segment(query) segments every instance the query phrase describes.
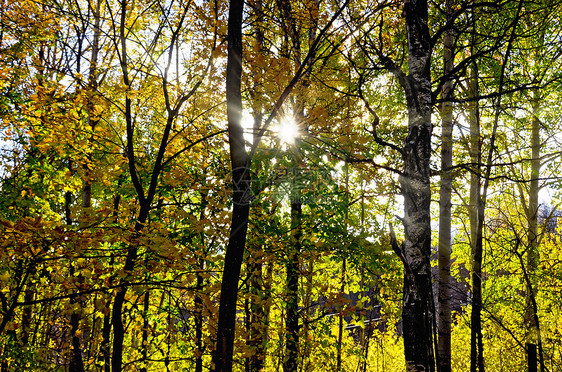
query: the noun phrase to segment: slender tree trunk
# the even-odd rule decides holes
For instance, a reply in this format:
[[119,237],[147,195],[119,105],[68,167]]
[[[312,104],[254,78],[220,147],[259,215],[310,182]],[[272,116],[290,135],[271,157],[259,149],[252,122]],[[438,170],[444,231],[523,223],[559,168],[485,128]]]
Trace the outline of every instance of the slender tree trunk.
[[[343,311],[344,303],[340,304],[340,309],[338,317],[338,336],[336,348],[336,371],[341,371],[342,361],[342,348],[344,328],[344,320]],[[347,268],[345,256],[342,261],[341,283],[340,290],[341,294],[345,293],[345,281]]]
[[472,298],[471,321],[471,372],[479,371],[484,372],[483,340],[481,320],[482,302],[482,269],[483,247],[483,232],[484,220],[485,204],[479,193],[477,201],[477,207],[476,230],[474,235],[475,239],[472,251]]
[[[337,348],[336,350],[337,354],[336,361],[336,371],[341,371],[341,367],[342,361],[341,357],[344,328],[343,303],[340,308],[339,315],[338,333]],[[345,164],[345,191],[346,189],[345,199],[346,205],[344,223],[344,229],[347,234],[347,223],[349,216],[349,164],[347,161]],[[345,293],[345,289],[347,270],[347,266],[346,257],[344,256],[342,263],[341,282],[340,293],[343,294]]]
[[531,178],[529,186],[529,202],[527,211],[528,229],[527,256],[527,266],[526,270],[528,278],[527,284],[525,321],[526,329],[526,344],[528,368],[528,372],[537,372],[537,363],[538,365],[537,351],[540,338],[539,327],[533,301],[537,294],[536,287],[535,273],[538,265],[538,242],[539,238],[538,231],[538,220],[539,204],[538,199],[540,187],[539,188],[540,163],[540,122],[538,118],[539,100],[539,93],[535,89],[531,102],[533,113],[533,117],[531,123]]
[[111,326],[111,315],[110,310],[111,302],[110,298],[106,303],[107,314],[105,312],[103,319],[102,334],[102,338],[100,346],[101,359],[103,360],[103,368],[104,372],[111,372],[111,348],[110,344]]
[[[265,290],[265,285],[263,275],[264,251],[262,245],[258,243],[250,253],[247,265],[250,277],[249,284],[250,298],[249,315],[248,313],[250,336],[249,334],[248,346],[253,350],[248,360],[248,370],[251,372],[260,372],[264,366],[266,355],[267,329],[267,316],[265,304],[268,300],[269,295]],[[254,141],[258,141],[257,134],[262,122],[262,118],[261,109],[257,109],[254,113]]]
[[[29,305],[24,307],[22,315],[22,329],[21,342],[23,346],[29,346],[29,338],[31,329],[32,315],[33,305]],[[35,292],[32,286],[28,285],[25,290],[24,301],[27,302],[31,302],[35,296]]]
[[[263,369],[266,357],[267,325],[266,312],[264,307],[265,303],[268,299],[268,295],[265,291],[263,275],[264,250],[262,245],[258,243],[250,253],[249,257],[248,267],[250,278],[250,306],[248,315],[250,332],[248,344],[252,351],[251,355],[248,359],[247,363],[249,372],[259,372]],[[254,5],[254,11],[256,14],[255,30],[258,49],[263,57],[265,57],[263,27],[263,12],[261,0],[258,0]],[[259,90],[259,83],[255,80],[254,85],[255,91],[252,97],[255,101],[255,105],[253,115],[254,122],[253,127],[254,132],[253,139],[253,143],[257,143],[259,130],[262,124],[263,114],[261,104],[259,104],[261,99],[257,97]],[[259,172],[258,168],[255,172]]]
[[[125,335],[125,331],[122,316],[123,318],[123,308],[125,301],[127,290],[127,280],[126,278],[121,281],[122,286],[117,289],[111,314],[111,323],[113,330],[112,361],[111,359],[112,372],[119,372],[122,370],[123,350]],[[136,243],[131,243],[127,249],[127,255],[125,264],[123,267],[124,272],[128,274],[131,273],[134,268],[138,254],[138,248]],[[141,206],[140,216],[136,225],[133,239],[138,239],[141,230],[148,216],[148,208],[144,208]]]
[[[135,266],[138,256],[138,239],[141,235],[144,226],[148,219],[151,205],[154,199],[158,185],[158,181],[162,168],[165,154],[173,124],[187,96],[178,97],[177,104],[172,108],[170,101],[166,99],[166,112],[167,116],[160,143],[150,176],[148,189],[145,193],[136,165],[136,154],[134,142],[135,127],[133,121],[132,100],[129,95],[125,94],[124,112],[126,127],[126,151],[130,177],[138,198],[139,210],[132,238],[133,242],[128,246],[126,258],[123,270],[127,276],[131,273]],[[122,368],[123,350],[123,344],[125,335],[122,314],[124,304],[128,288],[128,276],[119,281],[121,285],[116,291],[112,312],[111,323],[113,328],[112,367],[112,372],[120,372]],[[127,49],[127,13],[130,9],[131,4],[126,0],[121,0],[120,18],[119,25],[118,45],[121,70],[124,84],[127,90],[131,89],[131,80],[129,74],[129,64]],[[172,36],[169,46],[168,54],[170,63],[178,33],[176,32]],[[167,68],[163,77],[162,88],[165,96],[169,96],[167,77]],[[182,17],[176,29],[179,30],[184,19]]]
[[[247,265],[250,277],[249,282],[249,290],[250,294],[247,318],[249,322],[248,328],[250,333],[247,342],[248,346],[252,351],[246,362],[247,370],[251,372],[260,372],[264,366],[266,355],[267,323],[265,311],[264,307],[267,295],[264,291],[263,268],[264,251],[261,243],[255,243],[249,253]],[[264,33],[265,29],[263,3],[261,0],[248,1],[248,5],[252,8],[256,18],[252,26],[255,34],[257,51],[265,60],[267,53],[265,45],[264,47],[265,38]],[[253,83],[253,87],[250,91],[253,109],[253,144],[259,141],[259,132],[263,122],[263,107],[262,103],[263,99],[260,89],[260,82],[256,79]],[[248,66],[253,72],[255,78],[266,70],[260,65]],[[261,171],[256,168],[256,172]]]
[[200,259],[199,263],[199,267],[196,273],[197,292],[196,292],[194,300],[195,313],[194,317],[195,327],[195,342],[197,351],[196,355],[195,364],[195,372],[203,372],[203,354],[204,350],[203,341],[203,310],[204,304],[202,296],[201,291],[204,286],[204,278],[199,270],[204,270],[204,260]]
[[409,60],[409,76],[399,76],[402,87],[405,89],[408,112],[408,132],[402,152],[404,163],[404,171],[400,178],[400,184],[404,201],[404,225],[405,239],[401,247],[394,245],[395,250],[402,259],[404,266],[403,311],[402,315],[406,368],[407,372],[435,372],[433,335],[434,315],[430,260],[431,250],[430,201],[431,203],[430,174],[431,137],[432,132],[431,115],[432,102],[431,91],[430,62],[432,48],[428,25],[428,9],[426,0],[412,0],[404,2],[404,13],[406,20]]
[[[471,175],[469,217],[470,221],[472,268],[471,272],[472,280],[472,298],[471,321],[471,371],[476,371],[483,352],[481,326],[481,308],[482,304],[481,289],[482,234],[483,217],[482,202],[480,193],[481,181],[481,146],[480,133],[479,106],[478,101],[473,101],[469,108],[470,142],[470,151],[471,161],[473,168]],[[477,97],[479,93],[478,80],[478,71],[476,63],[473,63],[470,80],[470,97]],[[479,220],[482,215],[482,221]]]
[[[69,369],[70,372],[82,372],[85,370],[82,356],[82,350],[80,337],[77,332],[79,331],[80,326],[81,312],[77,309],[73,309],[70,319],[70,333],[72,349],[72,353],[70,358]],[[68,191],[65,196],[65,210],[66,224],[71,227],[72,223],[70,210],[71,206],[71,196]],[[74,296],[69,299],[69,303],[72,305],[79,303],[79,298]],[[71,276],[74,276],[74,265],[71,261],[70,268],[70,272]],[[83,281],[83,277],[79,274],[75,279],[79,283]],[[72,172],[72,163],[70,160],[68,167],[70,172]],[[79,287],[75,290],[79,292]],[[84,202],[82,206],[84,207]]]
[[[125,336],[125,331],[122,317],[123,315],[123,308],[125,301],[128,288],[128,278],[123,278],[120,282],[121,286],[116,291],[113,306],[111,313],[111,325],[113,329],[113,338],[111,366],[112,372],[120,372],[122,368],[123,352],[123,348]],[[134,240],[129,245],[127,249],[127,254],[125,263],[122,270],[128,275],[133,271],[138,257],[138,245],[137,241],[148,218],[149,212],[149,208],[152,198],[145,199],[141,202],[140,209],[132,239]]]
[[283,364],[283,368],[284,372],[296,372],[298,367],[299,345],[299,311],[298,306],[299,300],[298,296],[299,276],[300,271],[299,266],[299,258],[302,233],[301,221],[302,217],[302,206],[300,202],[300,192],[297,192],[296,199],[291,202],[291,245],[289,248],[286,267],[287,302],[286,309],[286,328],[285,341],[286,347],[285,360]]
[[149,343],[148,345],[149,327],[149,314],[148,314],[150,302],[150,290],[147,288],[144,295],[143,304],[143,325],[142,330],[141,353],[141,357],[142,367],[140,368],[140,372],[147,372],[148,353]]
[[[71,325],[71,333],[72,355],[69,368],[69,372],[82,372],[85,370],[84,367],[82,355],[82,350],[81,346],[80,337],[77,332],[79,331],[80,321],[81,315],[78,310],[74,310],[71,315],[70,323]],[[69,300],[71,304],[75,304],[79,301],[73,297]]]
[[271,262],[265,266],[265,275],[263,283],[264,303],[263,309],[264,313],[263,317],[264,321],[263,338],[263,342],[261,346],[263,349],[263,358],[262,363],[265,364],[266,352],[266,346],[269,339],[270,325],[269,318],[270,320],[272,290],[273,276],[273,261],[269,261]]
[[229,9],[227,45],[228,54],[227,59],[226,93],[229,140],[233,183],[233,210],[231,222],[230,235],[225,255],[223,277],[222,276],[217,332],[216,348],[214,358],[215,372],[228,372],[232,371],[233,348],[235,331],[236,306],[238,295],[238,283],[245,249],[250,205],[250,188],[249,161],[245,146],[241,124],[242,110],[241,85],[242,61],[242,19],[244,0],[231,0]]
[[[111,348],[110,344],[111,326],[111,297],[109,296],[105,305],[105,310],[103,318],[102,331],[102,338],[100,344],[100,358],[103,362],[103,368],[104,372],[111,372]],[[119,207],[121,199],[120,195],[118,194],[114,196],[113,205],[113,223],[118,224],[119,218]],[[112,266],[114,262],[114,257],[111,255],[109,265]],[[110,276],[109,281],[110,287],[113,283],[113,280]]]
[[492,161],[495,150],[495,145],[496,135],[499,125],[499,117],[501,109],[501,101],[504,91],[504,85],[506,69],[509,63],[511,51],[516,35],[517,26],[523,5],[523,0],[519,0],[518,7],[515,16],[511,25],[512,30],[508,41],[505,54],[501,66],[498,87],[498,93],[494,107],[494,118],[492,132],[490,138],[490,145],[486,160],[482,191],[478,198],[475,239],[473,243],[473,258],[472,281],[473,287],[471,323],[472,332],[471,335],[471,372],[484,372],[484,359],[483,338],[481,326],[482,296],[482,269],[484,216],[491,172],[493,165]]
[[250,312],[249,316],[250,320],[250,338],[248,344],[252,351],[248,364],[250,372],[260,372],[264,366],[265,358],[266,327],[265,310],[264,306],[267,299],[267,295],[264,291],[263,274],[263,263],[262,249],[260,245],[248,265],[250,272]]
[[[470,193],[469,217],[470,221],[471,263],[472,296],[471,301],[471,339],[470,346],[471,372],[475,372],[481,367],[483,371],[483,349],[481,325],[481,317],[482,299],[481,292],[482,234],[484,215],[484,207],[480,192],[481,186],[481,149],[479,104],[477,100],[474,100],[469,107],[470,145],[470,154],[472,166]],[[469,84],[469,96],[474,99],[479,96],[479,76],[477,64],[475,60],[471,65],[471,74]],[[473,37],[472,44],[475,45],[476,41],[476,16],[473,10],[472,18]]]
[[[440,189],[439,240],[438,264],[439,268],[438,297],[438,372],[451,372],[451,278],[450,274],[451,260],[451,200],[452,180],[453,176],[451,171],[452,163],[453,141],[452,135],[453,129],[453,108],[450,100],[453,96],[453,83],[451,73],[453,69],[454,53],[454,40],[453,29],[445,31],[444,42],[444,75],[447,79],[442,88],[442,97],[444,101],[442,108],[441,178]],[[452,0],[446,0],[447,19],[451,19],[452,9]]]
[[231,372],[232,368],[233,348],[235,331],[236,306],[238,294],[238,284],[245,245],[246,236],[249,212],[249,204],[234,204],[230,238],[225,257],[225,263],[221,285],[221,291],[219,311],[219,320],[217,330],[217,342],[215,354],[215,371]]
[[[292,193],[291,212],[291,232],[292,238],[286,265],[287,277],[286,336],[286,350],[283,368],[285,372],[295,372],[299,367],[299,339],[300,335],[299,316],[299,297],[300,257],[302,232],[302,215],[301,190],[297,189]],[[290,0],[276,0],[282,16],[282,24],[284,32],[290,42],[285,51],[287,58],[292,58],[295,64],[295,71],[298,71],[302,63],[302,45],[307,43],[310,50],[312,50],[311,59],[315,56],[313,45],[317,31],[318,21],[317,15],[312,17],[312,22],[307,35],[308,40],[301,42],[301,29],[294,16]],[[301,90],[297,90],[293,111],[300,131],[305,119],[305,100],[302,92],[310,86],[310,69],[301,76]],[[318,2],[315,0],[310,3],[311,13],[319,14],[311,10],[318,10]],[[298,154],[296,159],[293,163],[295,167],[304,165]],[[300,152],[300,140],[295,138],[295,152]]]

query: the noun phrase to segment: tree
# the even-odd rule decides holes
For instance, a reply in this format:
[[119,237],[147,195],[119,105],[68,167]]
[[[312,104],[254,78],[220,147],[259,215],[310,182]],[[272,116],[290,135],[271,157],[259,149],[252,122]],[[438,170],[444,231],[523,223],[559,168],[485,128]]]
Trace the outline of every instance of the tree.
[[238,284],[246,240],[250,203],[250,175],[249,171],[250,159],[246,152],[241,121],[243,112],[241,90],[242,58],[242,18],[244,1],[238,0],[231,0],[229,4],[228,31],[227,41],[228,47],[226,86],[228,127],[233,191],[233,208],[229,240],[225,255],[225,264],[221,284],[221,292],[218,324],[217,329],[217,342],[214,358],[215,372],[232,371],[232,364]]
[[432,104],[430,67],[432,48],[428,24],[428,3],[422,0],[404,3],[404,11],[408,41],[409,72],[407,76],[397,71],[400,83],[405,91],[408,111],[408,134],[404,141],[402,152],[404,170],[400,178],[400,184],[404,201],[404,225],[405,239],[400,248],[395,242],[394,249],[403,261],[404,267],[403,321],[406,367],[407,371],[435,371],[435,364],[433,350],[433,298],[429,258],[431,251],[430,205],[431,197],[429,178],[430,172],[431,138],[432,131],[431,116]]
[[[454,47],[454,33],[453,28],[445,31],[443,42],[443,76],[448,77],[442,88],[443,103],[441,109],[442,120],[441,167],[441,177],[439,201],[440,206],[439,223],[439,265],[438,309],[437,318],[438,346],[438,372],[451,372],[451,277],[450,273],[451,261],[451,198],[452,186],[453,118],[453,104],[447,101],[453,97],[453,79],[450,75],[453,70],[455,52]],[[447,1],[445,7],[447,22],[451,21],[453,11],[452,6],[452,1]]]

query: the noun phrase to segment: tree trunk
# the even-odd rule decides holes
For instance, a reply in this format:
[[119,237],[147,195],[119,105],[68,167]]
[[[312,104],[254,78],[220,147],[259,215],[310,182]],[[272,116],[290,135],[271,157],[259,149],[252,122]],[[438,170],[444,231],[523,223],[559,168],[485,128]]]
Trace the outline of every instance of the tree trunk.
[[104,314],[103,321],[102,334],[102,338],[100,346],[101,359],[103,362],[103,372],[111,372],[111,349],[110,345],[111,323],[111,314],[109,310],[111,305],[111,298],[106,303],[106,309],[108,309],[107,313]]
[[232,368],[233,348],[235,331],[236,306],[238,294],[238,284],[245,245],[249,212],[249,204],[234,203],[230,237],[225,256],[225,261],[221,289],[219,312],[219,319],[217,329],[217,342],[215,354],[215,372],[230,372]]
[[299,300],[298,296],[299,274],[300,273],[299,264],[300,244],[302,233],[301,226],[302,210],[302,206],[299,199],[300,193],[297,189],[296,195],[292,196],[298,199],[291,202],[291,245],[288,250],[286,269],[287,300],[286,313],[286,347],[285,360],[283,364],[283,368],[284,372],[296,372],[298,367],[299,343],[299,311],[298,306]]
[[[117,289],[111,315],[111,323],[113,330],[113,337],[112,358],[111,362],[112,372],[120,372],[122,368],[123,349],[125,334],[124,326],[122,317],[123,313],[123,308],[125,301],[127,290],[127,279],[125,278],[120,283],[122,286]],[[123,267],[124,273],[130,273],[134,268],[138,252],[138,248],[135,244],[131,244],[127,250],[127,255],[125,264]],[[141,228],[138,226],[134,234],[138,236]],[[142,225],[146,221],[146,217],[142,220]]]
[[[102,333],[102,339],[100,343],[100,355],[99,360],[103,361],[103,372],[111,372],[111,348],[110,344],[111,328],[111,305],[112,299],[109,295],[105,305],[105,309],[103,318]],[[113,223],[118,224],[119,220],[119,209],[121,198],[120,194],[116,194],[113,199]],[[114,257],[111,256],[109,264],[111,267],[114,263]],[[109,277],[109,283],[110,287],[113,283],[113,277]]]
[[479,193],[477,200],[476,211],[476,232],[473,234],[475,239],[472,246],[472,298],[471,321],[471,372],[484,371],[483,340],[481,321],[482,301],[482,269],[483,247],[483,234],[484,220],[485,204]]
[[[249,327],[250,333],[248,342],[248,346],[252,351],[251,355],[248,359],[248,370],[251,372],[259,372],[263,369],[266,357],[266,348],[268,325],[267,312],[265,307],[269,297],[269,293],[265,289],[266,284],[263,277],[263,266],[265,254],[263,246],[258,242],[250,253],[250,257],[247,264],[250,276],[249,285],[250,298],[249,319]],[[258,141],[257,135],[262,122],[262,116],[261,107],[255,109],[254,114],[254,144]],[[257,31],[260,48],[262,50],[263,36],[258,24]],[[261,8],[255,10],[261,15]],[[258,17],[259,21],[263,19]]]
[[216,347],[214,358],[215,372],[228,372],[232,371],[233,348],[235,333],[236,306],[238,294],[238,283],[245,249],[250,205],[250,188],[249,161],[245,146],[241,124],[242,110],[241,85],[242,61],[242,19],[244,0],[231,0],[229,9],[227,45],[228,54],[227,61],[226,89],[228,129],[233,183],[233,209],[229,241],[226,249],[222,281],[218,319]]
[[[122,365],[124,337],[125,335],[122,317],[122,312],[127,290],[125,279],[120,282],[125,285],[118,288],[115,295],[114,302],[111,312],[111,325],[113,329],[113,336],[111,367],[112,372],[121,372]],[[138,218],[135,228],[135,236],[140,231],[148,215],[148,209],[145,201],[144,194],[137,175],[134,157],[133,132],[132,102],[130,97],[126,95],[125,100],[125,114],[127,138],[126,150],[128,159],[129,171],[140,201],[141,209],[139,213],[143,215]],[[122,0],[119,29],[119,40],[121,51],[120,62],[123,75],[123,82],[126,87],[130,87],[128,64],[128,58],[126,44],[126,32],[125,28],[127,9],[129,5],[127,0]],[[133,243],[128,246],[126,260],[123,270],[127,273],[131,272],[134,267],[137,256],[137,246]]]
[[[343,308],[344,304],[342,303],[340,306],[339,316],[337,348],[336,349],[337,354],[336,359],[336,370],[337,372],[341,371],[342,359],[341,357],[344,328],[344,323]],[[349,210],[350,206],[349,197],[349,164],[347,161],[345,164],[345,201],[346,205],[344,223],[344,230],[347,235],[348,229],[347,223],[349,216]],[[344,255],[342,262],[341,280],[340,293],[343,294],[345,293],[346,278],[347,272],[347,261]]]
[[[76,310],[73,310],[70,321],[71,327],[71,333],[72,355],[69,368],[69,372],[81,372],[85,371],[83,361],[82,354],[82,350],[81,346],[80,337],[77,333],[79,331],[81,315],[80,311]],[[73,304],[79,303],[79,299],[72,297],[70,299],[70,303]],[[76,279],[80,280],[83,278],[78,278]]]
[[484,180],[482,191],[477,199],[477,211],[475,240],[473,243],[473,258],[472,281],[473,287],[471,323],[471,372],[484,372],[484,355],[481,324],[482,296],[482,272],[484,216],[491,172],[493,165],[493,157],[495,150],[495,145],[496,135],[499,125],[499,117],[501,110],[501,100],[504,93],[504,84],[506,69],[509,63],[511,51],[516,35],[517,26],[523,5],[523,0],[520,0],[512,26],[510,37],[508,41],[505,54],[501,66],[498,84],[498,92],[494,108],[494,118],[492,132],[490,138],[490,145],[485,166],[486,170],[483,178]]
[[[477,371],[477,364],[483,367],[483,363],[477,362],[484,359],[482,357],[483,350],[481,327],[481,308],[482,304],[481,289],[482,234],[483,216],[483,207],[481,211],[482,202],[480,193],[481,181],[480,177],[481,173],[481,148],[480,133],[479,106],[478,101],[473,101],[469,108],[470,142],[470,151],[471,161],[473,168],[471,175],[469,216],[470,222],[472,268],[471,272],[472,280],[472,288],[471,331],[471,371]],[[478,71],[476,61],[472,65],[472,70],[470,80],[470,91],[469,93],[472,98],[477,97],[479,93],[478,80]],[[480,222],[480,216],[482,216],[482,222]]]
[[[111,313],[111,325],[113,329],[113,333],[112,358],[111,362],[112,372],[120,372],[122,368],[123,348],[125,333],[123,321],[122,317],[123,313],[123,308],[128,288],[128,278],[123,278],[120,282],[121,286],[116,291],[113,307]],[[140,236],[142,229],[148,218],[150,201],[145,199],[144,203],[141,205],[137,221],[133,235],[133,240],[137,240]],[[123,270],[127,275],[131,273],[134,268],[138,255],[138,247],[136,242],[133,242],[128,245],[126,259]]]
[[259,246],[248,265],[250,280],[250,294],[249,323],[250,335],[248,343],[248,347],[253,351],[249,359],[248,364],[250,372],[260,372],[264,367],[266,352],[267,333],[266,304],[268,295],[265,291],[263,273],[263,248]]
[[195,344],[197,349],[195,363],[195,372],[203,372],[203,354],[204,350],[203,341],[203,310],[204,304],[201,292],[205,284],[201,271],[205,270],[204,260],[199,258],[199,266],[196,274],[197,292],[195,293],[194,304],[194,309],[195,313],[194,317],[195,327]]
[[430,201],[431,203],[430,175],[431,135],[432,131],[431,116],[432,101],[431,92],[430,61],[432,49],[428,26],[427,0],[411,0],[404,3],[408,42],[409,64],[409,75],[400,79],[402,85],[405,90],[408,110],[408,132],[402,152],[404,163],[404,172],[399,179],[404,201],[404,227],[405,239],[401,248],[396,249],[401,256],[404,266],[403,307],[403,330],[406,366],[408,372],[420,371],[429,372],[435,371],[433,336],[434,313],[430,258],[431,250]]
[[[178,98],[176,105],[172,108],[171,103],[166,99],[166,122],[151,173],[147,193],[143,187],[141,178],[136,167],[136,154],[134,142],[135,127],[133,121],[132,100],[129,95],[125,94],[124,112],[126,127],[126,152],[130,177],[138,198],[139,210],[132,238],[133,242],[128,246],[126,259],[123,270],[127,276],[132,272],[138,257],[138,239],[141,235],[144,225],[148,221],[151,205],[154,199],[158,185],[158,180],[163,167],[164,157],[173,125],[188,95]],[[124,332],[122,313],[130,278],[126,277],[120,281],[120,286],[116,291],[112,312],[111,323],[113,327],[112,368],[113,372],[120,372],[122,367]],[[127,46],[127,31],[126,27],[127,13],[132,5],[126,0],[122,0],[121,3],[118,42],[119,40],[119,54],[123,83],[128,91],[132,88],[129,73]],[[170,63],[177,37],[177,33],[173,33],[168,50],[169,56],[168,63]],[[163,76],[162,87],[165,96],[169,96],[167,80],[167,68]],[[182,18],[176,29],[180,30]]]
[[[453,83],[451,73],[453,69],[454,53],[454,31],[450,29],[445,32],[444,41],[444,75],[447,79],[442,88],[442,97],[444,101],[442,107],[442,113],[441,178],[440,188],[439,241],[438,264],[439,268],[438,297],[438,320],[437,324],[438,334],[438,372],[451,372],[451,278],[450,274],[451,260],[451,200],[452,180],[453,176],[451,171],[452,163],[453,141],[452,135],[453,127],[453,107],[450,101],[453,97]],[[451,18],[452,13],[451,0],[446,0],[447,20]]]
[[150,302],[150,290],[147,288],[144,295],[143,304],[143,324],[142,331],[141,354],[141,363],[143,363],[140,369],[140,372],[147,372],[148,353],[149,343],[148,345],[149,327],[149,314],[148,314]]
[[[70,320],[70,333],[72,349],[69,366],[69,372],[82,372],[85,370],[82,356],[82,350],[80,337],[77,333],[80,327],[81,311],[73,308]],[[72,195],[68,191],[65,196],[65,221],[69,228],[72,224],[71,214],[70,207],[71,209]],[[76,296],[74,296],[69,298],[69,303],[73,305],[77,304],[81,300]],[[74,276],[75,270],[72,261],[70,264],[70,272],[71,276]],[[79,283],[83,282],[83,277],[79,274],[75,280]],[[73,172],[71,160],[69,162],[68,167],[70,172]],[[84,200],[82,207],[85,207],[85,202]],[[81,291],[77,287],[76,292]],[[90,199],[91,195],[89,194],[88,202]],[[83,190],[85,192],[84,187]]]
[[[31,324],[33,317],[33,305],[29,305],[24,307],[22,315],[22,327],[21,342],[23,346],[29,346],[29,339],[31,328]],[[35,293],[32,286],[28,285],[25,290],[24,301],[29,302],[33,301],[34,297],[35,297]]]
[[538,199],[540,187],[539,186],[540,164],[540,122],[537,116],[538,115],[539,103],[538,92],[534,90],[531,103],[533,112],[533,116],[531,124],[531,177],[529,189],[529,202],[527,211],[528,229],[527,260],[527,266],[526,270],[528,278],[527,283],[525,324],[526,326],[526,344],[528,368],[528,372],[537,372],[537,366],[538,362],[537,353],[537,347],[540,338],[539,327],[537,320],[537,316],[533,302],[536,297],[536,286],[535,273],[537,269],[539,252],[538,251],[538,220],[539,204]]

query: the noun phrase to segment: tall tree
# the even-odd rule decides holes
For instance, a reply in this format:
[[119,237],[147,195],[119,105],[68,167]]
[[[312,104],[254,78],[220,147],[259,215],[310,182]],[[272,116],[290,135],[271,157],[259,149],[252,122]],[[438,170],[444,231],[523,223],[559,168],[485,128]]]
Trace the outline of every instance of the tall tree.
[[496,149],[495,144],[497,131],[499,124],[499,117],[501,109],[501,100],[504,93],[507,66],[510,61],[510,57],[523,4],[523,0],[520,0],[517,5],[514,16],[511,20],[510,25],[510,31],[503,60],[499,73],[497,95],[494,106],[494,111],[493,126],[490,141],[490,145],[486,159],[483,186],[481,194],[478,189],[479,195],[477,205],[476,231],[473,236],[475,240],[473,241],[472,296],[471,323],[472,321],[471,336],[471,371],[475,371],[484,372],[484,353],[481,324],[482,298],[482,269],[483,247],[483,235],[485,216],[486,201],[490,182],[490,178],[493,166],[493,156]]
[[[540,129],[541,125],[538,115],[539,105],[539,94],[536,89],[532,92],[531,105],[532,112],[531,127],[531,170],[529,188],[529,201],[526,210],[526,215],[528,223],[527,262],[527,266],[525,270],[526,282],[526,308],[525,321],[527,330],[526,343],[528,370],[530,372],[537,372],[538,356],[538,346],[540,342],[540,330],[538,322],[538,318],[536,302],[537,293],[536,272],[538,268],[539,251],[538,253],[539,241],[538,223],[539,205],[539,193],[540,189],[539,182],[541,163],[540,155],[541,149]],[[541,354],[541,371],[544,371],[544,362]]]
[[394,238],[393,248],[403,262],[404,270],[403,309],[402,317],[403,323],[404,350],[407,372],[421,371],[430,372],[435,371],[435,365],[433,337],[434,313],[430,258],[431,253],[430,178],[431,137],[432,133],[431,113],[433,104],[431,92],[431,56],[433,48],[428,25],[428,6],[425,0],[405,1],[403,8],[408,42],[408,76],[391,64],[389,67],[397,76],[405,94],[408,113],[408,132],[401,152],[404,165],[404,169],[399,179],[402,194],[404,198],[404,215],[403,219],[405,238],[400,247]]
[[[401,50],[394,52],[384,42],[382,25],[385,19],[384,12],[390,4],[385,4],[371,11],[379,17],[365,37],[373,49],[369,51],[363,42],[358,42],[371,64],[370,68],[375,71],[385,69],[392,73],[397,79],[404,93],[408,124],[406,135],[402,137],[403,145],[394,145],[378,135],[380,118],[365,99],[366,107],[374,117],[373,126],[373,134],[377,145],[391,148],[401,155],[403,171],[399,171],[400,192],[404,199],[404,240],[400,245],[397,241],[391,224],[390,228],[392,248],[400,259],[404,267],[402,309],[402,323],[406,371],[435,371],[434,336],[435,314],[430,264],[431,248],[431,224],[430,205],[431,201],[430,176],[431,139],[433,128],[431,120],[433,101],[431,86],[431,58],[433,50],[433,43],[428,24],[428,5],[426,0],[412,0],[404,2],[402,12],[405,23],[405,34],[407,42],[408,73],[404,72],[398,64],[390,57],[400,56]],[[380,28],[378,39],[372,36],[376,27]],[[363,76],[359,83],[360,95],[362,90]],[[375,62],[371,55],[378,56],[379,62]],[[397,21],[393,19],[393,25],[397,27]]]
[[[543,4],[530,6],[533,11],[523,15],[522,28],[526,31],[523,35],[533,35],[529,38],[523,38],[519,44],[524,48],[531,47],[529,54],[523,53],[523,78],[538,82],[538,87],[523,95],[529,102],[531,118],[529,131],[530,137],[530,169],[528,189],[522,183],[518,183],[521,201],[527,222],[526,263],[523,272],[526,285],[525,313],[524,318],[526,331],[525,342],[527,357],[527,367],[529,372],[536,372],[539,364],[541,372],[545,371],[545,364],[539,320],[537,300],[539,284],[537,278],[539,268],[540,254],[539,245],[542,237],[539,231],[539,192],[543,186],[541,182],[541,169],[547,161],[543,161],[544,157],[543,149],[546,141],[541,140],[542,127],[547,128],[540,119],[542,107],[548,98],[552,80],[552,63],[562,52],[560,47],[554,47],[550,41],[559,31],[558,27],[554,26],[561,5],[559,1],[548,1]],[[526,202],[525,194],[529,195]]]
[[[454,31],[452,25],[445,32],[443,40],[443,64],[444,68],[443,75],[447,79],[442,86],[442,95],[443,101],[441,109],[442,132],[441,139],[441,177],[439,201],[440,209],[439,220],[438,265],[439,269],[437,326],[438,336],[438,372],[451,372],[451,277],[450,273],[452,244],[451,237],[451,208],[453,137],[453,106],[451,100],[453,96],[453,79],[451,75],[454,65]],[[451,22],[453,13],[452,0],[447,0],[445,7],[447,23]]]
[[215,372],[231,372],[232,364],[235,330],[236,309],[238,294],[238,283],[244,254],[250,206],[250,158],[246,151],[241,120],[243,111],[241,89],[242,59],[242,20],[244,0],[231,0],[229,4],[227,45],[226,88],[228,129],[231,170],[232,168],[233,209],[230,228],[230,235],[225,254],[223,274],[221,282],[220,303],[218,318],[216,349],[214,356]]
[[[184,90],[179,83],[181,65],[177,61],[181,52],[178,46],[193,6],[192,3],[173,3],[166,7],[159,3],[150,4],[163,21],[151,40],[145,46],[140,58],[137,56],[138,49],[131,48],[131,38],[143,39],[135,32],[140,21],[136,15],[137,9],[127,0],[121,0],[119,4],[119,12],[112,14],[116,48],[124,90],[123,101],[119,107],[125,123],[125,153],[127,158],[128,174],[136,195],[137,209],[131,240],[128,244],[122,268],[123,274],[116,289],[111,312],[111,325],[113,330],[112,355],[111,365],[113,372],[122,371],[125,336],[125,327],[123,319],[123,310],[135,266],[139,260],[139,252],[142,247],[141,241],[161,184],[161,176],[166,165],[179,155],[195,146],[200,140],[193,141],[185,147],[170,154],[170,144],[177,134],[173,134],[186,103],[194,96],[205,78],[205,74],[193,77],[189,90]],[[153,102],[165,113],[157,118],[163,121],[161,131],[156,135],[154,159],[148,172],[143,169],[145,165],[139,164],[139,124],[134,99],[137,93],[136,89],[147,89],[146,84],[152,82],[155,70],[159,72],[158,81],[163,100]],[[207,72],[211,69],[216,41],[216,36],[210,44],[210,57],[200,65],[202,71]],[[161,53],[163,60],[163,67],[157,67],[156,53]],[[161,51],[155,50],[159,43],[165,45]],[[140,13],[149,15],[153,14],[146,9]],[[172,77],[175,72],[175,83]]]

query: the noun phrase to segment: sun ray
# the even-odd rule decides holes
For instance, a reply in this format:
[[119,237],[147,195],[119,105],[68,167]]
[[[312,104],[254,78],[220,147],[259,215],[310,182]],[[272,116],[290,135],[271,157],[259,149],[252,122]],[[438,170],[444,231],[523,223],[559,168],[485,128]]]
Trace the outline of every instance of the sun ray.
[[298,126],[293,117],[285,117],[281,119],[281,120],[278,126],[277,134],[279,139],[284,143],[290,145],[294,145],[296,139],[299,135],[299,131]]

